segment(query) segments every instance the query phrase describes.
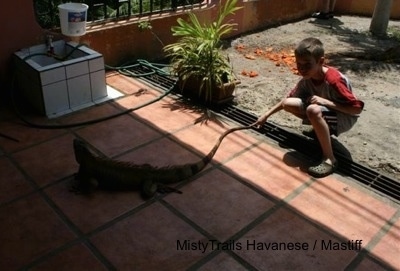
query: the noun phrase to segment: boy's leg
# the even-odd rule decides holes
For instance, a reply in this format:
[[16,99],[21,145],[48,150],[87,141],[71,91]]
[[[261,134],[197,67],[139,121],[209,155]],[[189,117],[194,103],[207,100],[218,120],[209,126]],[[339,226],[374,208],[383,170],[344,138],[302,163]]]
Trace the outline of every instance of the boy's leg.
[[324,108],[316,104],[307,105],[299,98],[290,97],[283,100],[282,105],[283,109],[302,119],[306,119],[310,120],[320,144],[322,149],[323,155],[323,160],[321,164],[315,167],[309,167],[309,173],[315,175],[313,176],[322,177],[330,174],[334,171],[337,162],[334,156],[332,146],[331,144],[330,129],[323,113]]
[[322,176],[332,173],[333,169],[336,164],[336,159],[334,156],[332,147],[330,134],[329,127],[326,121],[323,116],[322,110],[320,106],[316,104],[312,104],[307,107],[306,112],[307,116],[311,123],[315,132],[323,152],[323,159],[322,164],[316,167],[312,167],[308,170],[316,174],[316,171],[322,170],[321,174],[318,175]]
[[[320,106],[322,113],[322,115],[326,123],[328,124],[330,135],[333,135],[338,136],[338,126],[337,113],[334,111],[329,110],[329,109],[324,106]],[[316,135],[314,129],[310,130],[301,132],[305,135],[312,138],[316,139]],[[308,119],[304,120],[303,119],[303,124],[307,124],[311,125],[310,121]]]
[[306,119],[307,117],[304,105],[301,99],[299,98],[289,97],[291,98],[287,98],[282,102],[282,106],[284,110],[302,119]]

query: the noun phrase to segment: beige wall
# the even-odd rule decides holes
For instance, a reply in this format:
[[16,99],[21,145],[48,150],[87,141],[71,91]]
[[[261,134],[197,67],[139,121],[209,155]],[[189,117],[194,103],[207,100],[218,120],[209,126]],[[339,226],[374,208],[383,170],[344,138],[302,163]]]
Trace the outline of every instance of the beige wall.
[[[162,46],[149,31],[140,31],[137,25],[137,20],[115,22],[99,25],[89,26],[86,35],[81,37],[80,41],[87,44],[95,50],[103,54],[107,64],[112,65],[121,64],[123,60],[141,58],[151,60],[161,59],[162,55]],[[44,42],[46,33],[36,22],[33,11],[33,0],[14,0],[3,3],[0,12],[0,21],[2,33],[2,44],[0,48],[0,86],[4,86],[9,80],[11,73],[11,54],[19,49]],[[240,3],[244,8],[237,12],[234,19],[238,24],[237,30],[234,35],[251,31],[273,25],[307,17],[320,7],[320,0],[249,0]],[[150,18],[154,31],[166,45],[174,40],[170,33],[170,27],[176,24],[176,19],[185,15],[179,12],[161,16],[157,15]],[[375,5],[375,0],[337,0],[336,9],[339,13],[364,15],[371,16]],[[205,20],[214,18],[217,10],[215,5],[208,8],[196,11]],[[400,19],[400,0],[393,0],[392,11],[391,15],[393,19]],[[56,39],[64,38],[59,34]]]

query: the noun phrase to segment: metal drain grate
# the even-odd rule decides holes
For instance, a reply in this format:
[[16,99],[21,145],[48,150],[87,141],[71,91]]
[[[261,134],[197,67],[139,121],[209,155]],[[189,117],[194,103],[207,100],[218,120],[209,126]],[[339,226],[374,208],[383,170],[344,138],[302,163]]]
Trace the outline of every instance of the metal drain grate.
[[[383,175],[373,170],[363,166],[353,161],[345,156],[341,153],[335,151],[335,155],[339,161],[340,166],[338,170],[340,172],[355,179],[364,185],[387,196],[388,196],[397,201],[400,201],[400,182]],[[256,130],[283,145],[287,146],[305,154],[310,153],[316,153],[321,151],[318,145],[314,140],[310,141],[303,137],[280,128],[270,123],[266,123],[261,129]],[[248,125],[256,121],[257,117],[234,106],[230,105],[216,110],[217,112],[243,125]]]
[[[339,161],[340,166],[338,171],[345,175],[352,177],[368,188],[400,202],[400,182],[383,175],[378,172],[357,163],[348,158],[341,153],[335,152],[335,155]],[[263,127],[254,130],[276,141],[280,144],[287,146],[300,152],[305,154],[310,153],[317,153],[321,150],[316,142],[307,139],[299,135],[292,133],[268,122]],[[174,88],[176,79],[164,73],[155,72],[151,74],[152,68],[147,66],[140,66],[129,69],[132,74],[141,75],[139,78],[163,90],[168,90]],[[215,108],[210,108],[214,111],[243,125],[249,125],[255,122],[258,117],[231,105]]]

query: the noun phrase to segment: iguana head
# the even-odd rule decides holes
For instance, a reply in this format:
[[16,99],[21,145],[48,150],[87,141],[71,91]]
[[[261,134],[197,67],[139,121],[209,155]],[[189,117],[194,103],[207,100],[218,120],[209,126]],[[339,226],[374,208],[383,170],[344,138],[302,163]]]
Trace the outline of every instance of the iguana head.
[[81,165],[83,158],[89,154],[91,154],[86,144],[82,140],[78,139],[74,139],[73,141],[73,145],[75,156],[76,161]]

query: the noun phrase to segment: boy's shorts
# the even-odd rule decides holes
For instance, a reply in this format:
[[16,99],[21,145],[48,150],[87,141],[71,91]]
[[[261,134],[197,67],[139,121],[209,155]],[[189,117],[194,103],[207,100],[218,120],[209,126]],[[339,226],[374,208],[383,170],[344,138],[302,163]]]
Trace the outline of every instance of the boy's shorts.
[[[320,106],[322,113],[324,119],[328,125],[331,134],[337,136],[344,132],[345,132],[351,129],[357,121],[359,116],[357,115],[351,115],[329,109],[329,108],[320,105]],[[306,110],[306,109],[309,104],[310,103],[304,103],[303,101],[302,105],[304,110]],[[311,124],[308,119],[304,119],[306,120],[303,120],[303,124]]]
[[[335,111],[330,110],[326,107],[324,106],[320,106],[321,111],[324,119],[328,125],[330,133],[336,136],[338,135],[337,130],[338,121],[337,116],[337,112]],[[304,120],[303,119],[303,124],[311,124],[308,119]]]

